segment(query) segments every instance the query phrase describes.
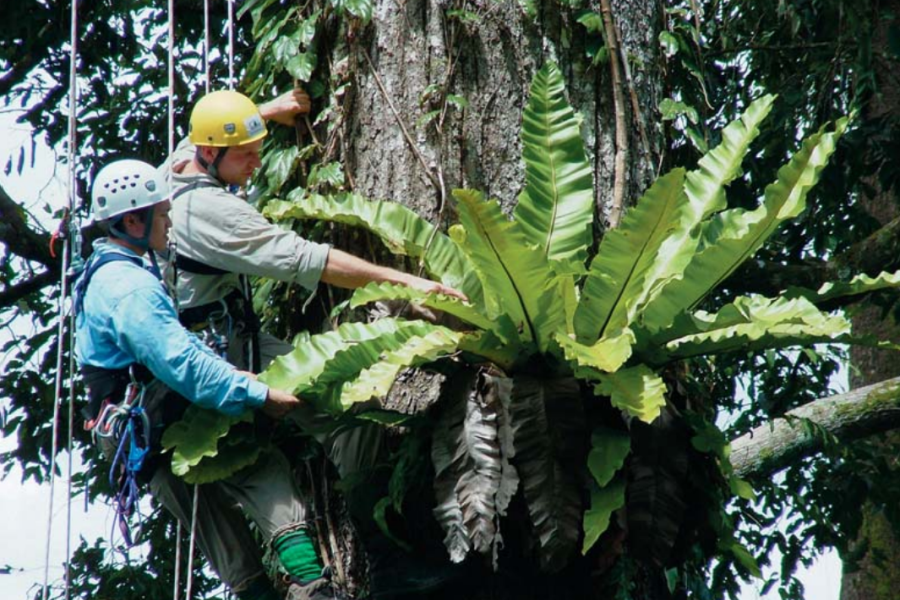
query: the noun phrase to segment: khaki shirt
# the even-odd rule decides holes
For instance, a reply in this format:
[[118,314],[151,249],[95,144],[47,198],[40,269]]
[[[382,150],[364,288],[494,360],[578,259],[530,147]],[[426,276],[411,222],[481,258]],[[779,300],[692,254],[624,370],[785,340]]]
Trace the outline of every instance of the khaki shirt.
[[[205,174],[181,175],[175,172],[172,176],[172,193],[198,181],[213,184],[186,192],[173,201],[171,214],[173,225],[170,235],[178,253],[210,266],[229,271],[224,275],[207,275],[177,271],[176,290],[180,310],[195,307],[222,299],[235,290],[240,290],[239,274],[264,277],[299,284],[309,289],[316,288],[326,264],[330,246],[308,241],[291,231],[270,223],[254,207],[238,196],[230,192],[216,180]],[[193,152],[186,151],[182,142],[174,155],[176,165],[180,159],[193,156]],[[167,176],[167,163],[159,168]]]

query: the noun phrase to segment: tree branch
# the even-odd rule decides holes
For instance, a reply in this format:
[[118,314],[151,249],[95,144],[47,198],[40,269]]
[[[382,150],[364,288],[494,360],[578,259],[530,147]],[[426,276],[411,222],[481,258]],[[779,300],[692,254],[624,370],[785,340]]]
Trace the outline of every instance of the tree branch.
[[828,433],[843,441],[858,439],[900,427],[900,377],[845,393],[816,400],[787,413],[786,418],[778,418],[732,441],[731,463],[740,477],[772,475],[798,459],[812,455],[822,450],[824,440],[804,425],[804,421],[810,421]]
[[59,272],[45,271],[23,282],[14,285],[0,291],[0,309],[6,308],[11,306],[23,298],[42,289],[47,286],[55,283],[59,276]]
[[2,186],[0,186],[0,243],[6,246],[9,252],[26,260],[37,262],[52,271],[59,271],[59,261],[51,256],[49,249],[49,235],[36,232],[29,227],[23,215],[22,207],[11,198]]

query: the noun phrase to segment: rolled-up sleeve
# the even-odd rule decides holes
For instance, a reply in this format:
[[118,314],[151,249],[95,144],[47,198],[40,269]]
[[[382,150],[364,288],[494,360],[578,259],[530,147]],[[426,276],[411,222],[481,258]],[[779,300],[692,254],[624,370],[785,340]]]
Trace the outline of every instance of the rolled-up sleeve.
[[320,280],[327,262],[330,246],[305,240],[294,232],[267,221],[252,205],[220,188],[200,188],[176,200],[175,222],[176,240],[180,252],[203,263],[229,272],[269,278],[298,284],[313,290]]
[[163,383],[197,405],[231,415],[238,415],[247,410],[263,406],[269,387],[237,371],[225,361],[199,348],[199,341],[192,337],[178,322],[173,305],[160,286],[156,284],[137,288],[122,298],[114,308],[111,315],[119,346],[131,354],[137,362],[144,365]]

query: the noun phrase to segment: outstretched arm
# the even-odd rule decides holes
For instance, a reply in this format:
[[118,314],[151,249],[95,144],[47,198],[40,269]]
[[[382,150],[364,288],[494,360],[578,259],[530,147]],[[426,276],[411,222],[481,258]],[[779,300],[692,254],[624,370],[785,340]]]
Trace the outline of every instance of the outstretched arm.
[[340,287],[354,289],[365,285],[371,282],[387,282],[406,285],[414,289],[429,293],[439,293],[458,298],[462,300],[469,300],[466,296],[453,288],[440,283],[419,277],[390,268],[376,265],[345,252],[332,248],[329,252],[327,261],[321,277],[323,282]]

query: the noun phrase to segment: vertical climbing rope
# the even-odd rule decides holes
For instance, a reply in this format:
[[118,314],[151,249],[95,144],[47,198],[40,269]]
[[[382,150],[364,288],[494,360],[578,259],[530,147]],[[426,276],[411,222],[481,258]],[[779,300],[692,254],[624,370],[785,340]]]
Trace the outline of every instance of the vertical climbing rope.
[[[168,57],[167,70],[168,92],[167,115],[167,155],[170,160],[174,153],[175,142],[174,107],[175,93],[174,88],[175,84],[174,73],[174,56],[175,52],[174,43],[175,28],[174,23],[174,0],[168,0],[167,4],[168,18]],[[173,592],[173,600],[179,600],[180,594],[181,556],[182,537],[181,530],[181,522],[176,519],[176,547]],[[167,186],[171,191],[173,178],[173,171],[171,164],[167,174]]]
[[[75,341],[74,314],[72,314],[69,331],[69,378],[68,429],[67,449],[68,455],[67,484],[66,544],[65,549],[65,600],[70,600],[71,580],[71,570],[70,565],[72,529],[72,492],[74,449],[74,402],[73,397],[75,381]],[[87,486],[88,482],[86,479],[84,491],[85,497],[88,497]]]
[[196,531],[198,507],[199,485],[195,484],[193,490],[192,508],[191,523],[188,554],[188,566],[185,599],[190,600],[191,596],[193,577],[193,573],[192,562],[195,550]]
[[227,0],[228,16],[228,33],[229,37],[228,46],[228,84],[229,90],[235,90],[234,65],[234,26],[235,24],[233,8],[233,0]]
[[210,51],[210,30],[209,7],[209,0],[204,0],[204,62],[205,84],[205,93],[210,93],[210,85],[211,81],[210,76],[210,63],[209,59]]
[[[58,318],[56,371],[54,385],[54,399],[50,464],[50,482],[42,596],[42,600],[47,600],[49,588],[49,574],[50,552],[53,528],[56,456],[58,451],[59,415],[62,393],[62,377],[63,357],[65,346],[65,321],[68,273],[71,244],[67,241],[63,247],[62,260],[60,272],[60,293],[58,303]],[[67,159],[68,163],[68,215],[71,216],[75,205],[76,188],[75,183],[75,159],[76,155],[75,136],[77,96],[76,68],[77,48],[77,3],[73,0],[71,6],[69,90],[68,137]],[[66,599],[68,596],[69,570],[67,553],[66,560]]]

